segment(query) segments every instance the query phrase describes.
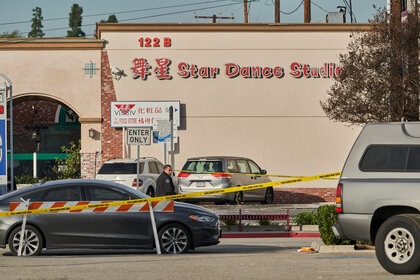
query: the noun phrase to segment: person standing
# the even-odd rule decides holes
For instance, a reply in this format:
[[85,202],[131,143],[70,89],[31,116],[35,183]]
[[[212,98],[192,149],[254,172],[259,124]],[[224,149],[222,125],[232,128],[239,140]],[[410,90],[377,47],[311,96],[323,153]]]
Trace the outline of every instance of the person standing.
[[172,169],[171,165],[165,165],[163,171],[159,177],[158,178],[156,184],[156,196],[161,196],[177,194],[175,192],[175,187],[173,183],[171,175],[172,173]]

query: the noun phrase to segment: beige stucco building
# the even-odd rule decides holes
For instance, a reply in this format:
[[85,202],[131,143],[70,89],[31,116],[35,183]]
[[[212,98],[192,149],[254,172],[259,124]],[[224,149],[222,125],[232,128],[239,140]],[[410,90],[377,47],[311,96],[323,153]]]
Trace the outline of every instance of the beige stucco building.
[[[252,158],[273,175],[309,175],[339,171],[359,130],[327,119],[320,106],[320,101],[327,97],[326,92],[333,83],[333,78],[340,70],[338,63],[340,54],[345,52],[352,31],[368,30],[366,25],[331,25],[327,24],[307,25],[271,25],[267,24],[243,25],[216,24],[196,25],[181,24],[177,25],[99,24],[97,28],[97,36],[106,41],[105,48],[111,67],[123,70],[126,76],[113,80],[116,101],[150,101],[179,100],[181,104],[181,124],[178,128],[175,161],[175,169],[180,169],[188,157],[204,155],[240,155]],[[162,143],[149,146],[141,146],[141,155],[158,157],[163,160]],[[309,185],[331,185],[330,180],[321,183],[317,182]],[[138,68],[141,63],[150,67],[142,72]]]
[[[13,100],[47,99],[66,106],[77,114],[80,127],[82,162],[82,177],[91,178],[104,160],[114,157],[136,157],[138,145],[125,145],[124,128],[112,126],[113,102],[156,102],[175,101],[180,103],[179,124],[176,128],[175,169],[179,170],[188,157],[205,155],[233,155],[251,157],[277,179],[281,175],[311,175],[339,171],[360,129],[326,119],[319,102],[327,98],[327,92],[340,70],[339,55],[345,52],[352,32],[368,30],[368,25],[354,24],[298,24],[294,25],[252,24],[111,24],[99,23],[97,27],[95,39],[21,39],[13,41],[5,39],[0,42],[0,71],[13,80]],[[140,146],[140,155],[156,157],[162,161],[169,160],[162,143]],[[337,182],[326,180],[304,183],[304,186],[331,187]],[[93,137],[89,137],[89,130],[94,130]]]

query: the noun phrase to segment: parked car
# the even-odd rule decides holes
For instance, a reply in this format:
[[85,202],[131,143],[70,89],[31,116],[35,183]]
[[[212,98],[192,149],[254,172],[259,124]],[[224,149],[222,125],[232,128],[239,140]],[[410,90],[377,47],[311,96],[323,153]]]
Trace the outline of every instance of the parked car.
[[[178,190],[180,194],[185,194],[204,191],[221,189],[240,186],[270,182],[270,178],[266,176],[267,171],[259,167],[257,163],[250,159],[242,157],[222,156],[211,156],[209,157],[199,157],[189,158],[184,165],[181,171],[178,175]],[[247,201],[258,201],[264,204],[269,204],[273,203],[274,197],[274,192],[272,187],[268,187],[247,191],[243,191],[235,193],[225,193],[189,198],[185,199],[188,201],[213,201],[217,203],[225,203],[227,202],[235,204]]]
[[[61,212],[46,214],[31,214],[27,216],[27,222],[25,232],[23,254],[27,256],[40,254],[42,249],[75,248],[107,249],[114,248],[132,248],[153,249],[155,245],[153,232],[149,212]],[[190,249],[218,244],[221,235],[218,215],[202,207],[175,201],[174,206],[174,212],[155,212],[154,214],[162,253],[173,254],[185,253]],[[10,202],[21,202],[28,199],[32,202],[59,201],[115,201],[147,198],[147,195],[132,188],[112,182],[92,179],[71,179],[47,182],[11,192],[0,197],[0,212],[8,212]],[[5,248],[7,243],[12,254],[17,255],[21,233],[21,228],[23,216],[5,216],[0,219],[0,247]]]
[[354,144],[345,162],[337,188],[336,209],[338,217],[338,223],[333,225],[334,234],[341,239],[347,238],[358,241],[374,242],[377,259],[384,269],[394,274],[411,274],[420,272],[420,122],[393,122],[391,123],[377,123],[367,124],[363,129]]
[[[156,193],[156,183],[158,176],[162,173],[164,165],[158,159],[151,157],[143,157],[138,159],[112,159],[105,162],[99,170],[96,179],[99,179],[116,182],[127,186],[136,188],[140,191],[152,197],[154,197]],[[137,162],[139,162],[139,173],[137,177]]]

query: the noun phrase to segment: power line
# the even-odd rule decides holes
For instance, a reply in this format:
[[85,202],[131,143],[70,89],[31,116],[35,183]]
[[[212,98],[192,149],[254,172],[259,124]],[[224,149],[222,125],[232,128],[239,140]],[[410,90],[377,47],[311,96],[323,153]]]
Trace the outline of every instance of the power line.
[[[172,8],[176,8],[188,6],[192,6],[206,4],[217,2],[225,2],[230,0],[213,0],[215,1],[197,2],[199,3],[185,4],[175,5],[162,7],[150,8],[133,10],[116,12],[102,13],[98,14],[86,15],[82,17],[84,18],[95,17],[99,16],[103,16],[115,14],[121,14],[138,12],[142,12],[156,10],[167,9]],[[0,26],[5,25],[21,24],[25,23],[29,23],[33,22],[30,19],[26,21],[8,22],[0,23]],[[60,18],[43,19],[43,22],[62,20],[65,20],[69,18],[67,17],[62,17]]]
[[349,12],[351,20],[351,23],[355,22],[357,23],[356,17],[354,15],[351,3],[352,0],[350,0],[350,5],[347,0],[343,0],[343,1],[350,12]]
[[[298,4],[298,6],[296,8],[289,12],[285,12],[280,9],[280,11],[281,13],[286,15],[290,15],[296,12],[300,9],[304,2],[304,0],[302,0],[300,4]],[[313,1],[311,1],[311,5],[312,4],[325,12],[328,13],[328,11],[322,7],[322,6],[318,4]],[[271,1],[274,6],[274,0],[271,0]]]
[[322,7],[322,6],[318,4],[313,1],[311,1],[311,4],[317,7],[323,11],[327,13],[328,13],[328,11]]
[[[230,4],[217,5],[195,9],[191,9],[173,12],[161,13],[139,17],[120,20],[118,19],[119,22],[126,22],[143,19],[173,15],[191,12],[207,10],[217,8],[225,7],[230,6],[239,5],[242,3],[228,3]],[[150,8],[135,10],[125,11],[113,13],[106,13],[82,16],[83,20],[85,18],[101,16],[105,15],[129,13],[136,12],[142,12],[156,10],[168,9],[207,4],[211,3],[231,1],[229,0],[213,0],[215,1],[210,1],[188,4],[175,5],[162,7]],[[43,32],[63,30],[67,30],[69,27],[64,27],[62,28],[58,28],[44,29]],[[29,20],[29,21],[16,22],[10,23],[0,23],[0,25],[20,24],[25,23],[30,23],[33,21]],[[49,21],[62,20],[69,19],[67,18],[55,18],[43,20],[43,22]],[[82,24],[81,28],[84,28],[97,25],[96,24]],[[27,32],[19,32],[19,34],[27,34]],[[92,33],[87,35],[93,35]]]
[[298,10],[299,10],[302,5],[303,5],[304,1],[305,0],[302,0],[300,4],[293,10],[290,12],[283,12],[280,8],[280,11],[281,13],[286,15],[290,15],[294,13]]

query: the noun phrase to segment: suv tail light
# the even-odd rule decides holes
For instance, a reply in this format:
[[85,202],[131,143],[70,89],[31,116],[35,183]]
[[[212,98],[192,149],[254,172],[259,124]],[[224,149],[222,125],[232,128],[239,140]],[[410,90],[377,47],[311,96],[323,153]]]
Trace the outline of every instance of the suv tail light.
[[190,176],[190,173],[184,172],[181,171],[178,175],[178,178],[186,178]]
[[[132,183],[132,187],[137,187],[137,179],[135,178]],[[142,186],[143,181],[139,179],[138,186]]]
[[336,191],[336,213],[343,213],[342,202],[343,186],[340,182],[337,186]]
[[229,178],[231,177],[229,173],[217,172],[218,173],[214,173],[210,174],[214,177],[221,178]]

